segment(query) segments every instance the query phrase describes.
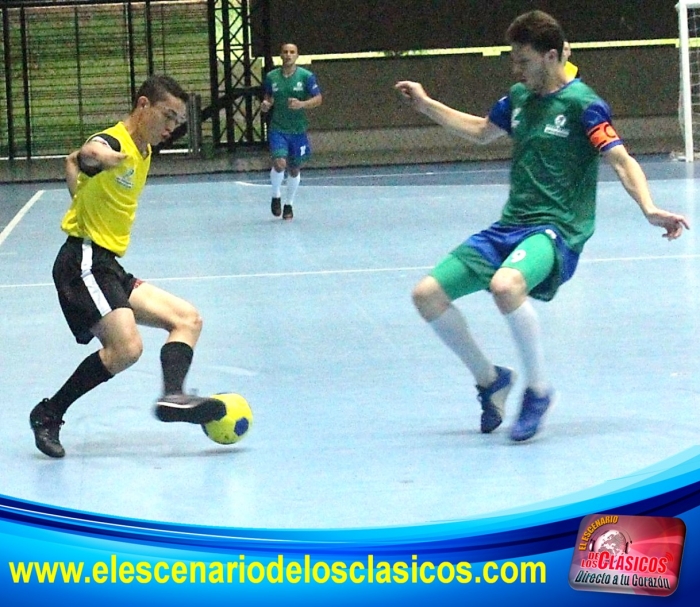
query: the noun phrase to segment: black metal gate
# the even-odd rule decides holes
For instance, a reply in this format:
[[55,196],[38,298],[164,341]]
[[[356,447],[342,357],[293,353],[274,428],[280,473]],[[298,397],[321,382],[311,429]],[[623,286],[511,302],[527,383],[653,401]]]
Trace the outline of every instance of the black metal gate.
[[[217,51],[210,55],[211,81],[212,85],[211,98],[215,100],[204,114],[204,119],[212,117],[212,134],[216,146],[226,144],[230,150],[241,144],[253,144],[266,141],[266,121],[260,111],[264,75],[272,66],[270,47],[269,0],[222,0],[218,2],[209,0],[210,31],[217,35],[211,47]],[[255,56],[254,49],[260,47],[261,56]],[[262,41],[262,45],[253,45],[253,39]]]
[[[259,111],[262,78],[271,61],[269,57],[255,57],[253,53],[251,14],[267,12],[268,0],[252,3],[248,0],[150,0],[116,2],[112,0],[1,1],[2,71],[0,78],[0,158],[27,158],[63,155],[81,144],[90,134],[122,118],[129,112],[136,89],[150,73],[165,73],[177,79],[187,91],[202,98],[200,134],[202,146],[212,148],[262,145],[266,139],[265,123]],[[269,40],[268,18],[256,19],[256,40]],[[188,143],[183,130],[168,147],[187,151]]]

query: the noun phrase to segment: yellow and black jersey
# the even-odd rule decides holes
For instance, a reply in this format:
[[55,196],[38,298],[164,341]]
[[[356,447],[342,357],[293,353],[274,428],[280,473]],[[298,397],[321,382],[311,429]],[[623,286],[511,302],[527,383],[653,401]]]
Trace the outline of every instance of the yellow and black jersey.
[[131,229],[135,216],[139,196],[144,187],[150,166],[151,156],[150,145],[146,157],[142,155],[122,122],[90,137],[88,141],[99,139],[116,151],[124,153],[127,157],[117,166],[90,176],[81,170],[71,205],[62,220],[61,227],[68,235],[88,239],[122,257],[129,245]]

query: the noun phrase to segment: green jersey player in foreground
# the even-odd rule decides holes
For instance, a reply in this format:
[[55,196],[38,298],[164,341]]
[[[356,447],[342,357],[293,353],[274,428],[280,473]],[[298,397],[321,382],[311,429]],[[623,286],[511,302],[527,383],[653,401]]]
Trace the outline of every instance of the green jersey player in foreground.
[[429,97],[419,82],[400,81],[394,86],[420,112],[448,130],[477,143],[487,143],[507,134],[514,140],[509,195],[499,221],[459,245],[414,287],[413,298],[416,308],[445,344],[457,354],[474,376],[481,408],[481,432],[491,433],[503,422],[505,400],[516,379],[513,370],[492,364],[472,338],[464,318],[452,303],[457,298],[485,289],[490,291],[500,312],[505,316],[524,366],[526,385],[519,416],[510,433],[511,440],[524,441],[534,436],[555,395],[545,372],[539,321],[528,295],[545,302],[552,299],[560,285],[573,275],[583,246],[593,233],[599,154],[604,156],[651,225],[662,227],[668,240],[678,238],[689,225],[683,216],[658,209],[652,201],[645,175],[636,160],[631,157],[612,126],[609,107],[583,82],[566,77],[562,55],[566,35],[555,18],[538,10],[518,16],[505,34],[511,49],[512,68],[517,82],[484,118],[457,111]]

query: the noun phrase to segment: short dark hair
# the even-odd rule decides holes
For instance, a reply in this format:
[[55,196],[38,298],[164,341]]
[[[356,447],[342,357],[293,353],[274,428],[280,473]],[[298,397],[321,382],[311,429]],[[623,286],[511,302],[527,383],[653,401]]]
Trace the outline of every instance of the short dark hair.
[[134,102],[134,109],[139,98],[144,96],[152,103],[156,103],[165,99],[168,94],[180,99],[186,103],[188,100],[188,94],[173,78],[163,75],[151,75],[141,86],[138,90]]
[[520,15],[511,23],[506,32],[506,40],[510,44],[530,45],[536,52],[545,53],[552,49],[558,50],[560,59],[566,37],[562,27],[556,19],[547,13],[539,10],[535,10]]

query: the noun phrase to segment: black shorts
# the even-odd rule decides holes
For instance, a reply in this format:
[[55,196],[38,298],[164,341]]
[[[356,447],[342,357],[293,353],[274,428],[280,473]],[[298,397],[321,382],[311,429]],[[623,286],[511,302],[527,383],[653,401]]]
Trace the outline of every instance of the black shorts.
[[114,253],[88,240],[69,236],[57,255],[53,268],[53,278],[61,308],[69,326],[78,343],[87,344],[93,337],[91,329],[99,320],[114,309],[131,307],[129,303],[130,294],[140,281],[131,274],[126,272],[118,262]]

